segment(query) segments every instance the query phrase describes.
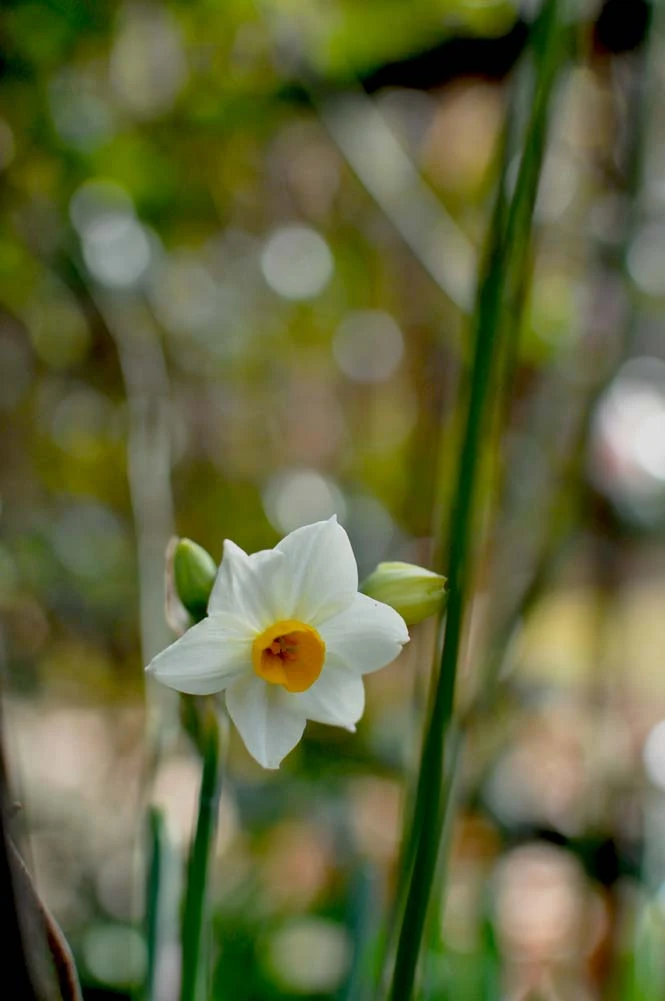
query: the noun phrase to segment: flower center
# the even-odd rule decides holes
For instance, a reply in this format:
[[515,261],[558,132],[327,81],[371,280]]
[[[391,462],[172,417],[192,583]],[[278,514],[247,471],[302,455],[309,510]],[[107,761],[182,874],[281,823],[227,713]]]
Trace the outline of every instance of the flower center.
[[289,692],[302,692],[310,688],[320,675],[325,660],[325,644],[318,632],[314,628],[296,620],[283,620],[275,623],[258,635],[253,643],[252,652],[253,667],[257,675],[272,684],[282,684]]

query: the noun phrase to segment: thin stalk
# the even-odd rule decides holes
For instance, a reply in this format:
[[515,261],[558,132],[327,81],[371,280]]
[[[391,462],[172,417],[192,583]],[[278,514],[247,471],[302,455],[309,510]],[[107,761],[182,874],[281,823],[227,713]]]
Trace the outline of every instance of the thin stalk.
[[[512,99],[508,108],[500,156],[500,175],[490,228],[490,233],[496,242],[490,246],[486,262],[486,274],[489,275],[494,265],[492,262],[500,262],[502,254],[501,240],[505,227],[508,209],[507,198],[507,176],[514,139],[515,119],[515,103]],[[402,844],[399,872],[400,879],[397,897],[399,907],[403,906],[410,878],[410,874],[420,832],[420,819],[417,808],[422,801],[417,789],[412,792],[413,798],[406,815],[412,817],[408,838]],[[448,609],[449,591],[445,603],[440,612],[441,621]],[[422,781],[422,771],[419,776],[419,782]]]
[[[406,815],[410,820],[401,846],[398,870],[398,885],[396,895],[396,909],[398,914],[403,910],[408,893],[414,860],[420,836],[422,818],[421,814],[424,801],[421,788],[424,781],[422,766],[419,771],[416,788],[411,793],[411,800],[407,802]],[[506,208],[506,174],[509,162],[508,154],[513,117],[513,109],[511,104],[506,125],[501,158],[501,172],[490,231],[498,240],[504,228]],[[501,251],[498,243],[490,249],[488,260],[500,260]],[[448,591],[446,604],[440,613],[441,619],[447,611],[450,591]],[[450,776],[446,774],[443,781],[449,781]]]
[[156,990],[156,975],[159,959],[161,911],[162,896],[161,892],[166,836],[164,817],[162,812],[155,807],[150,807],[148,814],[149,863],[147,878],[146,897],[146,913],[145,917],[147,964],[145,983],[145,1001],[157,1001]]
[[[457,804],[460,787],[461,770],[460,765],[465,745],[465,732],[457,725],[451,729],[449,745],[449,760],[443,798],[445,802]],[[452,844],[454,827],[454,809],[447,809],[442,817],[439,848],[436,863],[436,868],[433,880],[433,885],[440,886],[441,881],[440,877],[445,873]],[[435,954],[444,955],[446,950],[443,922],[444,918],[444,908],[440,906],[428,914],[424,935],[428,955]],[[438,996],[438,991],[430,990],[427,982],[431,969],[424,972],[423,996],[433,999]]]
[[[397,884],[388,924],[387,938],[378,968],[381,972],[382,977],[386,977],[388,961],[394,951],[396,926],[404,907],[410,881],[413,859],[419,836],[419,818],[415,815],[418,799],[414,782],[408,781],[404,811],[405,816],[411,819],[405,825],[405,834],[401,842],[397,867]],[[503,231],[507,210],[507,177],[508,169],[515,144],[516,121],[515,94],[513,89],[508,105],[498,159],[500,166],[496,197],[494,205],[491,227],[491,232],[499,234]],[[439,614],[440,620],[444,617],[447,608],[448,594]],[[385,993],[386,984],[382,979],[378,989],[379,997]]]
[[410,884],[403,915],[390,994],[391,1001],[409,1001],[413,992],[424,927],[439,854],[442,827],[446,824],[450,797],[446,795],[450,751],[447,746],[453,715],[455,685],[469,591],[473,550],[472,536],[484,437],[492,402],[492,380],[506,326],[500,319],[511,287],[515,266],[528,242],[545,145],[549,107],[559,64],[560,25],[558,0],[546,0],[537,29],[539,37],[535,99],[524,142],[524,152],[514,193],[509,205],[505,228],[500,227],[500,212],[496,213],[475,315],[475,350],[465,428],[460,452],[457,488],[452,511],[448,567],[449,595],[445,636],[424,739],[412,827],[406,841],[414,850]]
[[203,737],[203,768],[195,834],[190,853],[187,870],[187,880],[182,929],[182,958],[181,1001],[200,1001],[208,996],[209,962],[206,933],[208,871],[215,839],[222,780],[222,742],[219,721],[212,704],[208,704]]

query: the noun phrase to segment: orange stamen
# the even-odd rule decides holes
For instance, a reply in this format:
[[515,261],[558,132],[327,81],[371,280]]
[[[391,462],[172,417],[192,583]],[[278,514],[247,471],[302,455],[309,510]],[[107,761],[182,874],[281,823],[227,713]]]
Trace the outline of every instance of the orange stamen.
[[291,692],[302,692],[311,687],[320,675],[325,659],[325,643],[315,628],[296,620],[282,620],[275,623],[258,635],[254,641],[252,651],[253,666],[256,674],[271,684],[280,684]]

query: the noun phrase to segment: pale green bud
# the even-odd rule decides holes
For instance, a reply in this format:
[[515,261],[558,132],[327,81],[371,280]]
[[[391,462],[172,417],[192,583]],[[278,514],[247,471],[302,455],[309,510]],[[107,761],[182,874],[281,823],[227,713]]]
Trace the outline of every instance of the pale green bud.
[[360,587],[363,593],[390,606],[400,614],[408,625],[413,625],[432,615],[437,614],[443,606],[447,596],[445,590],[446,578],[419,566],[401,562],[382,562]]
[[173,557],[173,570],[176,593],[183,605],[196,622],[205,617],[209,598],[214,582],[217,570],[216,564],[208,552],[199,545],[186,538],[180,538],[176,544]]

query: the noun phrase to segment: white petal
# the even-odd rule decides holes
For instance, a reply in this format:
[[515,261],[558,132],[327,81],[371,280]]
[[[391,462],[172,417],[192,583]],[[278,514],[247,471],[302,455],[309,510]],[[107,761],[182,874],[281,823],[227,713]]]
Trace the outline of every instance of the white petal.
[[146,670],[165,685],[181,692],[201,695],[219,692],[236,679],[252,669],[251,649],[252,637],[242,622],[232,615],[220,615],[207,618],[192,627],[179,639],[153,659]]
[[328,656],[339,659],[349,667],[363,674],[380,669],[395,659],[409,638],[408,631],[403,619],[394,609],[363,594],[358,594],[349,608],[319,626],[319,631],[325,643]]
[[358,589],[358,576],[357,565],[347,533],[333,515],[331,519],[304,526],[290,533],[276,547],[286,558],[291,578],[291,591],[289,597],[290,617],[315,625],[338,613],[350,605]]
[[228,711],[248,751],[265,769],[277,769],[283,758],[299,743],[305,728],[306,718],[297,708],[293,700],[281,686],[269,684],[252,674],[236,681],[226,690],[226,703]]
[[244,619],[255,632],[260,632],[277,619],[289,617],[281,612],[279,604],[285,589],[285,576],[288,572],[285,556],[277,550],[264,550],[248,556],[243,550],[230,540],[225,540],[222,561],[209,600],[208,611],[211,615],[220,612],[231,612]]
[[361,675],[338,662],[328,659],[319,678],[307,691],[292,696],[307,719],[327,724],[339,726],[354,731],[355,725],[363,715],[365,700],[364,684]]

